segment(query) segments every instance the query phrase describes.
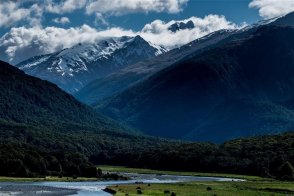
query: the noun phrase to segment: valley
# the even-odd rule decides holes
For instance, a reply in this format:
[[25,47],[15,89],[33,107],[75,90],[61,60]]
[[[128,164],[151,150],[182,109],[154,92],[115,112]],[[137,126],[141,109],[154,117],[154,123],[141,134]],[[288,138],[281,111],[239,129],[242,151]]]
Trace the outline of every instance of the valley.
[[[251,0],[223,3],[226,7],[212,5],[210,1],[172,0],[167,1],[121,0],[110,1],[90,0],[77,1],[73,0],[15,1],[0,1],[0,195],[125,195],[183,196],[196,195],[265,195],[294,195],[294,4],[276,4],[278,0],[271,0],[265,8],[261,8],[266,0]],[[220,10],[216,14],[200,15],[208,1],[210,10]],[[242,13],[232,12],[227,19],[222,13],[232,9]],[[254,16],[249,9],[260,9]],[[183,12],[190,9],[189,14]]]
[[[283,195],[292,194],[294,190],[293,183],[277,181],[269,178],[264,178],[252,176],[223,174],[215,174],[191,172],[176,172],[124,167],[115,166],[97,166],[106,172],[114,172],[120,175],[126,175],[132,178],[128,180],[110,181],[98,181],[94,179],[86,179],[82,178],[71,181],[64,179],[36,179],[16,178],[12,179],[7,178],[4,182],[10,181],[9,190],[5,183],[1,183],[0,193],[14,193],[13,190],[21,191],[27,194],[32,193],[32,191],[36,191],[46,193],[52,193],[56,192],[60,195],[73,194],[83,194],[108,195],[116,194],[117,195],[138,195],[139,191],[144,195],[169,195],[173,194],[180,195],[209,195],[213,194],[222,195]],[[12,180],[16,182],[11,183]]]

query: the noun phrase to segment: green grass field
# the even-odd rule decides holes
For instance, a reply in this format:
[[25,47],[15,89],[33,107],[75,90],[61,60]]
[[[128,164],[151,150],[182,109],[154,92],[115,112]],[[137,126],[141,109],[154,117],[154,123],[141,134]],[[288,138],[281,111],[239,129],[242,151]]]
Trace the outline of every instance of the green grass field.
[[216,177],[220,177],[235,178],[248,180],[253,181],[270,181],[273,179],[259,177],[257,176],[250,176],[234,174],[228,174],[214,173],[210,173],[190,172],[185,172],[169,171],[165,171],[148,169],[136,168],[132,168],[120,166],[108,166],[103,165],[99,166],[96,166],[99,168],[103,170],[101,171],[116,172],[123,172],[132,173],[151,174],[157,174],[174,175],[178,175],[197,176]]
[[181,195],[186,196],[211,196],[215,195],[220,196],[249,196],[258,195],[267,196],[294,195],[294,183],[278,182],[266,182],[256,181],[254,182],[197,182],[187,183],[165,184],[150,184],[150,186],[146,184],[138,184],[126,185],[110,186],[109,188],[113,190],[117,191],[117,196],[122,196],[129,195],[127,196],[137,195],[139,189],[142,193],[142,195],[158,196],[165,195],[172,195],[172,191],[177,196]]
[[117,166],[97,166],[104,171],[115,172],[147,173],[158,174],[184,175],[199,176],[224,177],[244,179],[247,181],[243,182],[192,182],[186,183],[164,184],[134,184],[113,186],[107,187],[116,191],[116,195],[121,196],[127,196],[138,195],[138,191],[142,191],[142,195],[159,196],[163,195],[164,196],[172,195],[173,192],[175,195],[192,196],[211,196],[215,195],[220,196],[237,196],[235,195],[248,196],[256,195],[267,196],[294,195],[294,183],[288,182],[282,182],[271,179],[251,176],[228,174],[205,173],[189,172],[185,172],[163,171],[146,169],[132,168],[123,167]]

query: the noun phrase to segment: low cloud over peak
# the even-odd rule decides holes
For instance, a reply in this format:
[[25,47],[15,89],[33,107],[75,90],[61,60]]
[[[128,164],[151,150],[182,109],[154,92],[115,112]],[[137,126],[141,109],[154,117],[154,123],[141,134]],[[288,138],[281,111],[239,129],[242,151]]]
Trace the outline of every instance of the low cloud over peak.
[[[209,15],[203,18],[192,17],[185,20],[177,21],[173,20],[168,22],[157,20],[145,25],[141,31],[136,32],[116,27],[100,31],[88,25],[83,25],[79,27],[66,28],[50,27],[43,28],[41,27],[23,27],[13,28],[0,39],[0,56],[1,60],[9,61],[14,64],[36,55],[51,53],[62,49],[71,47],[79,43],[92,43],[110,36],[114,37],[139,35],[146,40],[158,45],[164,46],[169,49],[180,46],[215,31],[222,29],[229,29],[238,28],[238,26],[226,20],[225,16],[213,15]],[[175,32],[169,30],[170,26],[176,23],[186,23],[190,21],[194,22],[194,28],[179,29]]]
[[[183,45],[192,41],[196,39],[204,36],[212,32],[222,29],[232,29],[239,28],[237,25],[227,20],[224,16],[216,15],[209,15],[202,18],[197,17],[193,17],[183,20],[177,21],[173,20],[168,22],[165,22],[161,20],[156,20],[150,23],[151,24],[146,24],[140,33],[143,38],[154,43],[158,44],[170,49],[176,47]],[[192,22],[193,26],[192,25],[186,28],[180,28],[175,31],[171,31],[171,26],[175,24],[179,24],[181,23],[188,24]]]
[[87,25],[82,25],[81,27],[69,28],[67,29],[55,27],[48,27],[44,28],[40,27],[35,27],[27,28],[25,27],[13,28],[0,39],[0,56],[1,60],[8,61],[15,64],[33,56],[51,53],[58,51],[62,49],[71,47],[79,43],[93,43],[97,40],[99,40],[109,36],[110,35],[117,37],[125,35],[134,35],[133,31],[126,31],[119,28],[115,28],[109,29],[103,31],[99,31]]

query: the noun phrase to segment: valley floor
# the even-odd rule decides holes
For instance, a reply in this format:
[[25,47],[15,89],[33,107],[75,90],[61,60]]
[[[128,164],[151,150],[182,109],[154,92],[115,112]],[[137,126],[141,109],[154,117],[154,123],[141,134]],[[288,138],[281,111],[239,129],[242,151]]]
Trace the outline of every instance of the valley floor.
[[174,171],[166,171],[149,169],[139,168],[132,168],[121,166],[114,166],[103,165],[99,166],[96,166],[101,169],[103,170],[101,171],[108,172],[126,173],[130,173],[149,174],[168,175],[181,175],[205,177],[219,177],[228,178],[243,179],[253,181],[260,181],[271,180],[273,179],[259,177],[257,176],[252,176],[233,174],[211,173],[192,172]]
[[[117,192],[115,195],[122,196],[134,196],[140,194],[140,195],[161,196],[159,195],[168,196],[193,196],[197,195],[202,196],[239,196],[237,195],[246,196],[258,195],[267,196],[271,196],[294,195],[294,182],[283,182],[267,178],[252,176],[229,174],[206,173],[188,172],[165,171],[137,168],[131,168],[116,166],[96,166],[105,172],[122,174],[125,173],[154,174],[159,176],[164,175],[192,176],[221,177],[236,179],[243,179],[246,181],[204,181],[186,182],[159,184],[153,182],[149,184],[140,182],[133,184],[125,184],[109,183],[108,190],[109,191]],[[84,182],[77,184],[73,184],[73,186],[77,186],[77,190],[69,190],[62,188],[49,187],[53,185],[45,181],[61,181],[61,183],[71,183],[71,181],[91,181],[87,186],[94,187],[104,184],[99,184],[98,179],[88,178],[79,178],[75,179],[63,177],[63,178],[54,177],[38,178],[22,178],[0,177],[0,181],[4,183],[1,189],[2,193],[13,193],[19,191],[24,193],[31,194],[32,192],[45,193],[60,195],[74,194],[78,190],[81,185],[85,186]],[[32,182],[34,183],[21,184],[17,184],[20,182]],[[40,182],[42,184],[35,184],[36,181]],[[101,190],[100,194],[106,194]],[[22,186],[24,185],[35,185],[33,186]],[[16,182],[14,183],[8,183],[10,182]]]
[[182,172],[164,171],[144,169],[132,168],[121,167],[115,166],[98,166],[105,171],[113,172],[150,173],[159,174],[157,175],[166,174],[182,175],[201,176],[226,177],[233,178],[245,179],[247,181],[241,182],[220,182],[222,181],[214,182],[190,182],[170,184],[135,184],[121,185],[109,186],[108,188],[117,192],[115,195],[122,196],[128,195],[129,196],[141,194],[142,195],[160,196],[161,195],[181,195],[186,196],[205,195],[230,196],[241,195],[243,196],[262,195],[266,196],[271,195],[275,196],[284,195],[294,195],[294,182],[283,182],[270,179],[253,176],[238,175],[230,174],[201,173],[193,172]]

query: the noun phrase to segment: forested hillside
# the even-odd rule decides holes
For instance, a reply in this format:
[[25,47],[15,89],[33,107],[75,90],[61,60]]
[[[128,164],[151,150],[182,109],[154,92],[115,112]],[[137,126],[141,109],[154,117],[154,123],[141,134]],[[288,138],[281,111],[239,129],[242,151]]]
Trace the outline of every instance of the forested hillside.
[[[111,139],[114,135],[125,131],[132,132],[132,131],[100,115],[90,108],[78,102],[71,96],[61,90],[55,85],[48,82],[27,75],[23,72],[12,66],[4,62],[0,62],[0,142],[1,148],[0,175],[35,176],[48,174],[69,175],[96,176],[96,170],[90,162],[88,162],[86,155],[89,155],[90,150],[96,150],[95,145],[103,143],[96,140],[103,139],[103,135],[107,135],[107,140],[111,141]],[[91,137],[95,138],[93,142],[89,142]]]
[[[80,176],[93,177],[104,177],[95,169],[94,164],[107,164],[181,171],[220,172],[258,175],[292,181],[294,173],[292,165],[294,160],[294,132],[281,135],[266,136],[229,141],[221,145],[206,143],[185,142],[168,140],[136,134],[125,133],[125,129],[109,120],[105,120],[98,115],[89,108],[84,106],[52,84],[26,75],[22,72],[11,66],[2,62],[0,67],[1,81],[0,85],[2,90],[1,94],[0,145],[0,175],[7,176],[39,177],[48,175],[76,177]],[[74,112],[79,115],[80,119],[75,117]],[[289,105],[293,102],[289,100]]]

